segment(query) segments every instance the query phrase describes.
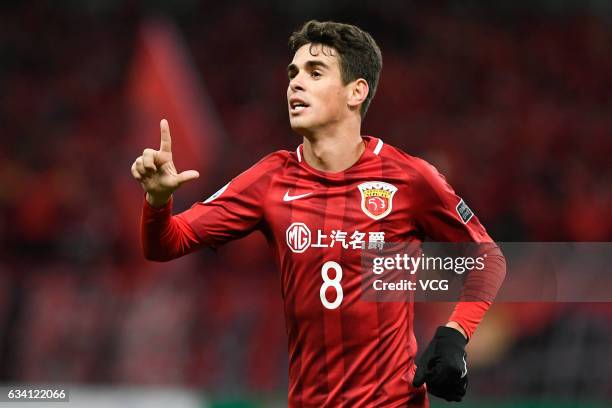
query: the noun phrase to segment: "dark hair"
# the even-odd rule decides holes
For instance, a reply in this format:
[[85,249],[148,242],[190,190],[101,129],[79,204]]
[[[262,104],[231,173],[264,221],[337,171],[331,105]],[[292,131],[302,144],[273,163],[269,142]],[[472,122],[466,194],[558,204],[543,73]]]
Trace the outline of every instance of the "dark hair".
[[366,79],[369,87],[369,93],[361,107],[361,117],[364,117],[376,90],[382,65],[382,57],[380,49],[370,34],[353,25],[346,24],[329,21],[323,22],[312,20],[307,22],[297,31],[293,32],[289,39],[289,47],[294,53],[305,44],[320,44],[334,48],[339,54],[341,75],[343,83],[346,84],[360,78]]

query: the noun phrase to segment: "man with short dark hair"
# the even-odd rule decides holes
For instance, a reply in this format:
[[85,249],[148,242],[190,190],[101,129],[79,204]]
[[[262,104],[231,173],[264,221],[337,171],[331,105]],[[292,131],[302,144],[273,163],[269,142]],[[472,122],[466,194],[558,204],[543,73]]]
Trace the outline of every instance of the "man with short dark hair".
[[[289,84],[287,94],[290,125],[304,140],[295,151],[280,151],[270,154],[205,200],[179,215],[172,216],[172,193],[182,184],[200,176],[193,169],[179,174],[173,165],[168,123],[162,119],[160,150],[146,149],[132,166],[132,173],[147,193],[142,216],[142,240],[146,259],[168,261],[204,246],[215,247],[259,229],[266,236],[280,269],[289,347],[289,406],[294,407],[428,407],[426,391],[446,399],[460,401],[468,385],[464,347],[491,303],[488,298],[461,298],[447,324],[440,327],[419,363],[415,365],[416,345],[412,328],[413,302],[366,302],[361,299],[361,253],[373,244],[388,242],[422,242],[426,236],[438,241],[492,242],[485,229],[433,166],[384,143],[380,138],[361,135],[361,123],[376,90],[382,63],[381,52],[371,36],[357,27],[341,23],[309,21],[289,38],[294,57],[288,67]],[[497,247],[489,256],[486,273],[479,276],[494,295],[505,275],[505,261]],[[463,293],[480,293],[470,289],[467,278]]]

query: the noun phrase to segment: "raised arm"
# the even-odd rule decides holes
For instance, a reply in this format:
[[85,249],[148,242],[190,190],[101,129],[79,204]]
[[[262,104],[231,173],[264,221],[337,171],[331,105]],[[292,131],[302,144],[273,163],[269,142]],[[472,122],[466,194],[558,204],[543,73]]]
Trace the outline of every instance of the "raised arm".
[[144,150],[142,155],[136,159],[132,166],[131,171],[134,178],[139,181],[145,192],[146,201],[143,205],[141,221],[141,236],[143,251],[145,258],[156,261],[168,261],[193,251],[201,245],[201,241],[185,220],[179,216],[172,216],[172,193],[184,183],[199,178],[199,173],[194,170],[185,171],[179,174],[176,169],[172,160],[171,139],[168,122],[164,119],[160,123],[161,140],[159,151],[148,148]]
[[162,120],[160,125],[161,129],[161,144],[159,150],[145,149],[142,156],[136,159],[132,167],[132,174],[141,184],[146,194],[146,199],[143,205],[141,228],[143,251],[147,259],[159,261],[167,261],[189,253],[202,246],[215,248],[229,241],[243,237],[264,225],[264,210],[270,184],[276,172],[283,168],[289,153],[280,151],[270,154],[233,179],[205,201],[197,202],[189,209],[178,215],[172,215],[172,193],[185,182],[198,178],[199,174],[194,169],[178,173],[172,161],[170,132],[166,121]]

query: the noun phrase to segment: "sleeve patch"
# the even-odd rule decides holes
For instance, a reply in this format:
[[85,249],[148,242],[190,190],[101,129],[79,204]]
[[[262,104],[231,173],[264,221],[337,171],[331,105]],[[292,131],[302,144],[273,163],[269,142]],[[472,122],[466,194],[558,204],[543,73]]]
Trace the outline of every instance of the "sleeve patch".
[[472,211],[467,205],[464,201],[462,198],[458,204],[457,203],[456,210],[459,216],[466,225],[473,216],[474,215]]

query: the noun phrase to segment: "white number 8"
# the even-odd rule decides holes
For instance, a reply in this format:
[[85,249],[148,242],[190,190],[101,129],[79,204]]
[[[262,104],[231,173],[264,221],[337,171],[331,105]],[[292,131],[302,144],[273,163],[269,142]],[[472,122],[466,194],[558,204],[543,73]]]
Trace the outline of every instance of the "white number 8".
[[[323,265],[321,272],[323,283],[320,289],[320,296],[323,306],[331,310],[336,309],[341,303],[343,299],[343,293],[340,281],[342,278],[342,268],[337,262],[329,261]],[[326,293],[329,287],[336,289],[336,299],[332,302],[327,301]],[[335,271],[335,275],[334,279],[330,279],[328,273],[329,269],[333,269]]]

